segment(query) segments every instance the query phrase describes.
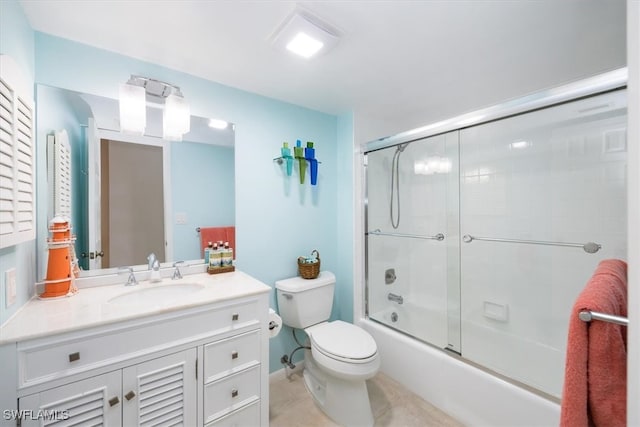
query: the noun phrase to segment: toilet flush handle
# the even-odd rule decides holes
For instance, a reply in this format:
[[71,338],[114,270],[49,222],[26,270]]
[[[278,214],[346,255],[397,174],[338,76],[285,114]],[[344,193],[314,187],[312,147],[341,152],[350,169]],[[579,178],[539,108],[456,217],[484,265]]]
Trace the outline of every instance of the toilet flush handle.
[[294,295],[286,293],[282,293],[280,294],[286,298],[286,299],[290,300],[294,297],[292,296]]

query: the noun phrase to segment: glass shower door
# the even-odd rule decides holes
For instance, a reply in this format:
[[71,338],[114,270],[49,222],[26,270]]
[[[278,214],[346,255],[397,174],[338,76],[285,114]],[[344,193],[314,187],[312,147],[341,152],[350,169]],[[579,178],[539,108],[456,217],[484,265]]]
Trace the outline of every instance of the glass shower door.
[[[573,303],[601,259],[626,257],[626,96],[624,91],[617,91],[461,130],[460,135],[460,217],[463,242],[461,246],[462,357],[557,397],[561,395],[569,316]],[[594,242],[602,246],[596,253],[561,244]]]
[[[367,309],[369,318],[442,348],[459,349],[459,303],[458,168],[458,133],[454,132],[367,153]],[[454,303],[448,307],[449,299]]]

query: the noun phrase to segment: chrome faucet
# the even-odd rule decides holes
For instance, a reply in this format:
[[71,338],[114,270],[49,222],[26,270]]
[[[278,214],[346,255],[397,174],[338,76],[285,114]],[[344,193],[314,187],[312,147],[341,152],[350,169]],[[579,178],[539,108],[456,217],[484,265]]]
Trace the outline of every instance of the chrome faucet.
[[124,286],[130,286],[137,285],[138,283],[136,278],[132,267],[125,267],[118,270],[118,273],[121,273],[128,272],[129,274],[127,281]]
[[388,296],[388,300],[395,302],[399,304],[403,304],[403,297],[400,295],[389,293]]
[[173,263],[173,266],[175,269],[172,276],[172,280],[181,279],[182,279],[182,275],[179,269],[179,266],[184,264],[184,261],[178,261]]
[[156,269],[156,264],[158,267],[157,269],[159,269],[159,265],[156,255],[152,252],[147,256],[148,264],[148,268],[149,270]]

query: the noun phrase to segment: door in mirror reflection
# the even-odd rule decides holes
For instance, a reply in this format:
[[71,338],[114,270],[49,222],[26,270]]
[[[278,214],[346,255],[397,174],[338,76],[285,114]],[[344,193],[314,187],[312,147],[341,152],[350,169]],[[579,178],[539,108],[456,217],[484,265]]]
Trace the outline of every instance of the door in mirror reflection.
[[133,264],[144,264],[148,254],[154,253],[160,262],[165,262],[165,236],[163,176],[163,146],[102,139],[100,145],[102,195],[101,206],[102,268],[125,266]]

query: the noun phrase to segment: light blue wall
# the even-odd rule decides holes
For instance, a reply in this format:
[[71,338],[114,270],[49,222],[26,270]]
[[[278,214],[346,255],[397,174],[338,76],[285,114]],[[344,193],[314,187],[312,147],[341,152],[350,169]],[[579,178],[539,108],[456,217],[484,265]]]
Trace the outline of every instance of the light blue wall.
[[[350,264],[351,260],[338,259],[339,246],[347,244],[352,246],[351,235],[338,235],[338,196],[344,185],[340,180],[346,171],[338,171],[338,121],[336,117],[235,89],[180,72],[41,33],[36,33],[36,82],[117,99],[119,84],[126,81],[132,73],[170,82],[179,86],[191,105],[192,115],[218,117],[236,123],[235,170],[237,248],[239,255],[237,264],[240,269],[272,286],[276,280],[297,275],[297,257],[317,249],[321,254],[322,268],[337,272],[340,289],[336,294],[334,313],[351,313],[350,277],[339,277],[350,269],[341,267],[345,261]],[[317,187],[298,184],[297,176],[285,177],[282,167],[273,162],[284,140],[293,143],[296,139],[315,142],[317,157],[321,162]],[[280,356],[291,351],[294,343],[288,330],[283,330],[281,334],[270,342],[271,370],[280,369]],[[347,137],[341,137],[341,143],[353,147]],[[273,292],[270,305],[276,306]],[[345,117],[343,124],[351,119]]]
[[338,116],[337,121],[337,138],[338,144],[336,154],[338,189],[337,193],[338,201],[336,214],[338,242],[337,249],[338,260],[336,274],[337,279],[336,288],[336,300],[341,302],[335,305],[334,315],[338,318],[346,321],[353,322],[353,307],[354,247],[355,243],[352,238],[354,231],[354,180],[353,173],[354,151],[354,142],[353,114],[349,113]]
[[235,226],[235,215],[234,148],[182,141],[171,143],[171,151],[172,201],[172,217],[175,218],[177,213],[187,214],[188,224],[173,224],[173,234],[174,260],[189,260],[202,258],[200,246],[200,237],[195,227],[206,226]]
[[1,0],[0,5],[0,53],[11,56],[23,69],[27,75],[27,80],[33,82],[35,71],[34,48],[34,33],[19,3],[15,0]]
[[[11,247],[0,249],[0,323],[4,322],[18,310],[30,297],[33,293],[35,279],[35,241],[30,241]],[[11,56],[22,68],[25,72],[27,81],[32,82],[35,74],[34,59],[34,34],[19,4],[14,0],[0,0],[0,53]],[[16,302],[10,307],[6,309],[5,296],[5,279],[4,271],[11,268],[16,268],[16,275],[17,295]],[[30,95],[33,98],[33,91]]]

